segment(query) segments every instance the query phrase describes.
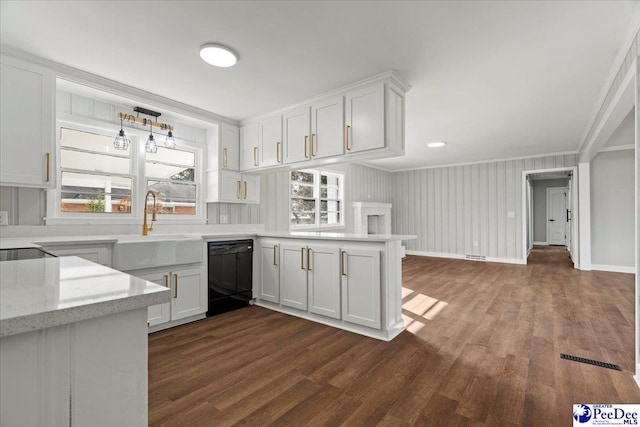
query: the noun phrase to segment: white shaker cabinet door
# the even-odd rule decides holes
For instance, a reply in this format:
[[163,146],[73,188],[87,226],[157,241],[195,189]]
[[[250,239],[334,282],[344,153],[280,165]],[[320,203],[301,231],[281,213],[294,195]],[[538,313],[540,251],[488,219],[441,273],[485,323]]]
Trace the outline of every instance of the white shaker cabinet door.
[[277,115],[261,120],[259,124],[260,128],[259,137],[260,135],[260,166],[263,167],[273,166],[282,164],[282,115]]
[[304,161],[310,159],[311,155],[310,150],[310,108],[306,106],[286,112],[283,116],[283,131],[284,163],[292,163]]
[[338,319],[341,317],[340,306],[340,250],[336,247],[316,246],[309,246],[307,255],[308,267],[309,299],[309,311],[318,314]]
[[315,102],[312,106],[311,114],[312,118],[312,124],[311,145],[310,149],[312,158],[321,158],[337,156],[344,154],[344,103],[343,96],[341,95],[321,99]]
[[240,131],[238,127],[227,124],[222,124],[222,146],[223,150],[222,155],[222,168],[227,170],[238,171],[240,170]]
[[[149,326],[153,326],[170,321],[170,313],[171,311],[169,302],[166,303],[160,304],[148,307],[148,322]],[[136,275],[136,277],[152,282],[165,287],[170,287],[170,275],[169,271],[164,273],[153,273],[140,275]]]
[[240,173],[232,171],[224,170],[221,173],[221,191],[220,200],[227,202],[240,202],[242,199],[242,177]]
[[279,256],[279,245],[273,241],[262,241],[259,250],[260,256],[260,276],[259,299],[275,303],[279,303],[280,297]]
[[0,185],[49,188],[53,187],[56,172],[55,153],[55,76],[50,70],[12,58],[2,56],[0,66]]
[[259,127],[258,123],[253,123],[245,126],[240,129],[240,169],[243,171],[257,169],[259,165]]
[[381,321],[380,290],[381,285],[380,270],[380,252],[376,250],[368,250],[343,248],[341,252],[342,309],[342,316],[343,320],[356,324],[373,328],[381,329]]
[[281,245],[280,270],[280,301],[281,305],[295,308],[306,311],[308,306],[307,299],[307,281],[306,258],[306,246],[296,245],[286,245]]
[[176,320],[204,313],[206,312],[208,307],[207,288],[205,268],[194,268],[196,269],[173,270],[171,279],[172,287],[171,319]]
[[348,91],[345,95],[345,149],[347,154],[385,147],[384,120],[384,83],[377,83],[372,85]]
[[252,175],[242,174],[242,201],[248,203],[260,203],[260,176],[256,175]]

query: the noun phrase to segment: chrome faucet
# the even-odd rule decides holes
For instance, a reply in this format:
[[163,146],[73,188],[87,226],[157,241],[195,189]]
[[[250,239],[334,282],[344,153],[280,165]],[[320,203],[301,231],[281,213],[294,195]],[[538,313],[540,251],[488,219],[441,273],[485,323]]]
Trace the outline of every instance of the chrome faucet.
[[[153,231],[153,224],[156,220],[156,195],[158,192],[154,190],[148,190],[145,196],[144,203],[144,212],[143,216],[144,218],[142,228],[142,235],[144,236],[148,235],[148,232]],[[149,195],[153,195],[153,208],[152,212],[151,225],[149,226],[147,222],[147,213],[148,199]]]

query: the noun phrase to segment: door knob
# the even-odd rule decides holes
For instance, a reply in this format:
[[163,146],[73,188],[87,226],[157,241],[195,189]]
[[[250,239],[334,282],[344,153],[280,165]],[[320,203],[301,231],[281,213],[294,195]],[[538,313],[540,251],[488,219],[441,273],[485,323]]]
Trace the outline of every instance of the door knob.
[[548,221],[550,221],[554,222],[555,220],[556,219],[551,219]]

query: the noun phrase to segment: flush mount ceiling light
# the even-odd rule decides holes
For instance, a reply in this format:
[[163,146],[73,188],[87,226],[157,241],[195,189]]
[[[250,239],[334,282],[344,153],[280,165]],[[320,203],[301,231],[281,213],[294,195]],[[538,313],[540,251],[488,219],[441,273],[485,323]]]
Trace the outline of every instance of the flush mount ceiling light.
[[443,141],[435,141],[427,144],[427,147],[432,148],[436,148],[441,147],[447,144]]
[[237,63],[237,54],[230,49],[224,46],[213,43],[208,43],[200,46],[200,57],[206,62],[211,65],[219,67],[231,67]]

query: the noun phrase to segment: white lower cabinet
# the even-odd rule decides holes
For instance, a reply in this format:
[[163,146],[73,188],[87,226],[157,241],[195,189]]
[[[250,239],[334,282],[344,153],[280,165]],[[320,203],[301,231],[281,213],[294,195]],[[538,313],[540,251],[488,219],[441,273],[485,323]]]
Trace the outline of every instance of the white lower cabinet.
[[380,281],[380,252],[375,250],[350,249],[346,247],[341,253],[342,313],[343,320],[353,323],[377,329],[381,328]]
[[322,244],[308,244],[290,239],[261,239],[259,246],[259,272],[257,300],[266,306],[276,308],[282,311],[320,321],[325,321],[336,326],[361,331],[361,326],[378,330],[382,330],[381,289],[381,251],[346,245]]
[[203,266],[197,268],[179,269],[156,271],[147,273],[127,272],[130,274],[148,281],[170,288],[172,291],[172,297],[171,302],[148,307],[148,318],[149,326],[154,326],[171,321],[175,321],[189,317],[204,314],[207,310],[207,301],[206,270]]

